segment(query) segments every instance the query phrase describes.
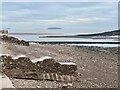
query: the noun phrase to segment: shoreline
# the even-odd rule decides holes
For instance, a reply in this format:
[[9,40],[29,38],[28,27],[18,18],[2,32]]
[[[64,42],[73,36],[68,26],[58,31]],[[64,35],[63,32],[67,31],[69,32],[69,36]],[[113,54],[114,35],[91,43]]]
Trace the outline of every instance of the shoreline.
[[120,42],[80,42],[66,41],[59,41],[61,42],[57,41],[29,41],[27,42],[33,43],[46,44],[120,44]]

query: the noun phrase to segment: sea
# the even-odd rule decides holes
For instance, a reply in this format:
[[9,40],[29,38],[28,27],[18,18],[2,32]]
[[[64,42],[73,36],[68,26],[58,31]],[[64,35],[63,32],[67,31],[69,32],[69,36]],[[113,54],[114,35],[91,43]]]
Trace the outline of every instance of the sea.
[[[31,41],[40,42],[119,42],[118,39],[98,39],[84,38],[39,38],[39,36],[37,35],[14,35],[14,37],[19,38],[21,40]],[[117,44],[69,44],[67,45],[76,46],[90,46],[105,47],[119,47],[119,45]]]

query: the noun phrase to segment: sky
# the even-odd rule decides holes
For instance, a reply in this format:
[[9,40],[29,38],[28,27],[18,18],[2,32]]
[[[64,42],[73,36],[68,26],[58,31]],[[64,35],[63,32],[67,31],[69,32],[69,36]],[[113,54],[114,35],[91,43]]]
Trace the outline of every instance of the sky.
[[[3,2],[2,5],[2,13],[0,17],[1,18],[2,18],[2,27],[4,29],[9,29],[10,32],[28,32],[53,33],[73,34],[84,33],[91,33],[107,31],[113,30],[118,28],[118,3],[116,2]],[[50,27],[59,27],[63,29],[47,29]]]

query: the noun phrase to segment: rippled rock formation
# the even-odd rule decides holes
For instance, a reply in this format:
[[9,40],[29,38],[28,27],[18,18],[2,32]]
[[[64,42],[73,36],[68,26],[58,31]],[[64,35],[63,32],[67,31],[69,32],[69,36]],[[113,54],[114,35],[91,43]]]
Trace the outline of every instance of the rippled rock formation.
[[75,63],[67,62],[57,62],[51,57],[47,57],[49,56],[40,58],[39,59],[31,60],[26,56],[22,55],[17,57],[12,57],[8,55],[1,55],[0,57],[0,61],[1,59],[3,63],[3,72],[10,77],[17,78],[29,79],[44,80],[62,81],[75,81],[77,76],[77,65]]

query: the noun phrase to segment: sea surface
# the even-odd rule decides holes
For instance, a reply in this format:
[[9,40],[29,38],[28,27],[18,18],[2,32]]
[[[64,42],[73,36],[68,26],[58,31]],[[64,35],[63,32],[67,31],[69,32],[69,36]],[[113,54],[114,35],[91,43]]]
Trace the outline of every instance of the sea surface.
[[[118,42],[118,39],[96,39],[82,38],[39,38],[39,36],[37,35],[15,35],[15,37],[19,38],[21,40],[31,41],[46,42],[64,42],[62,41],[66,42],[70,41],[71,42]],[[120,45],[116,44],[70,44],[68,45],[79,46],[91,46],[106,47],[117,47]]]

